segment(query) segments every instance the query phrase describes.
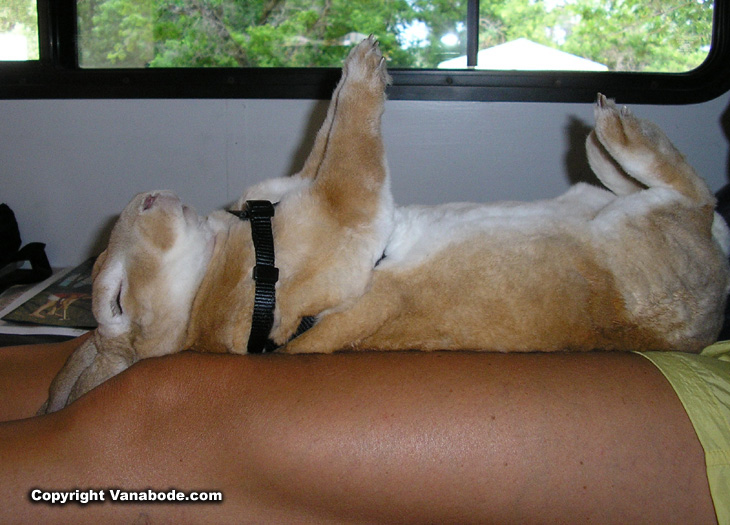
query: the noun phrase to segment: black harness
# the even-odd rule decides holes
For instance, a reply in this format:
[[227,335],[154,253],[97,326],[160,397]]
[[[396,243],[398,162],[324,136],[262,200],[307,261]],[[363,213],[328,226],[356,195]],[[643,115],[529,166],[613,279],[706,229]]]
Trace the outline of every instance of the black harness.
[[[250,222],[256,262],[252,276],[255,281],[255,297],[251,329],[247,349],[248,353],[262,353],[274,351],[278,346],[269,337],[274,321],[274,312],[276,301],[276,293],[275,286],[279,276],[279,271],[275,264],[275,254],[271,220],[275,213],[275,204],[264,200],[248,200],[243,210],[227,210],[232,214],[243,220]],[[300,335],[313,326],[317,317],[309,316],[303,318],[292,339]]]

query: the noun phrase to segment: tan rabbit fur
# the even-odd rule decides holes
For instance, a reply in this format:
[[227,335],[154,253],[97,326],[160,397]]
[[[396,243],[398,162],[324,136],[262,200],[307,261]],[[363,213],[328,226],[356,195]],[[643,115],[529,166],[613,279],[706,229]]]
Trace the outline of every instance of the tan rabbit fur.
[[[568,350],[671,350],[698,352],[718,335],[730,278],[727,260],[728,228],[715,212],[712,193],[660,130],[600,95],[595,107],[596,125],[585,144],[591,166],[608,191],[580,183],[556,199],[537,202],[394,207],[380,126],[389,76],[376,41],[371,37],[353,49],[346,61],[325,120],[302,171],[291,177],[269,180],[246,191],[237,208],[250,198],[278,202],[272,225],[279,277],[271,338],[282,352],[330,352],[343,349],[547,351]],[[169,192],[152,192],[136,196],[119,218],[108,247],[97,263],[93,296],[99,329],[72,357],[52,385],[47,411],[56,410],[139,359],[183,350],[246,353],[256,286],[251,276],[255,260],[250,223],[221,210],[201,219]],[[304,334],[291,339],[304,316],[315,316],[318,322]]]

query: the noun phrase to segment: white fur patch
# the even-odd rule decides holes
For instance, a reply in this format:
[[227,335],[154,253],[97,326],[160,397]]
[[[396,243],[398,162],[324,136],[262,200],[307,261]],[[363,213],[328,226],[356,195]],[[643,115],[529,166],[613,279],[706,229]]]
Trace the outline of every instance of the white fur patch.
[[246,190],[238,203],[239,208],[242,208],[246,200],[267,200],[273,203],[279,203],[287,194],[299,193],[309,188],[312,183],[312,179],[302,177],[298,175],[281,177],[264,181]]
[[186,221],[185,228],[178,237],[174,246],[163,257],[168,286],[167,291],[175,304],[189,304],[200,283],[213,249],[213,233],[205,218],[199,218],[198,223]]
[[410,266],[419,264],[426,258],[440,252],[450,245],[462,242],[478,235],[482,238],[492,235],[502,237],[517,233],[543,233],[560,230],[571,224],[587,224],[602,209],[616,197],[606,190],[579,183],[557,199],[528,202],[502,202],[489,205],[470,203],[452,203],[434,206],[419,206],[399,207],[395,209],[394,228],[385,251],[386,258],[378,268],[387,269],[396,266]]
[[730,229],[722,216],[715,212],[712,227],[712,233],[713,237],[720,247],[723,252],[726,256],[730,254]]

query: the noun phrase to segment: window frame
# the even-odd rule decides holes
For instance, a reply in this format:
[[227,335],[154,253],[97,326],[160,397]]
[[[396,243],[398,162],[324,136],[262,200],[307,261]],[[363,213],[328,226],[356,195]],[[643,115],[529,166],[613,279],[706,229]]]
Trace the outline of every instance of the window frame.
[[[325,99],[329,98],[340,75],[339,68],[268,68],[82,69],[78,66],[75,0],[38,0],[39,46],[40,59],[36,61],[0,63],[0,99],[178,99],[182,98],[201,99]],[[706,61],[696,69],[683,73],[447,70],[390,69],[394,84],[388,88],[388,97],[393,100],[561,102],[593,102],[598,91],[627,104],[682,104],[699,103],[716,98],[730,89],[730,0],[715,0],[711,47]]]

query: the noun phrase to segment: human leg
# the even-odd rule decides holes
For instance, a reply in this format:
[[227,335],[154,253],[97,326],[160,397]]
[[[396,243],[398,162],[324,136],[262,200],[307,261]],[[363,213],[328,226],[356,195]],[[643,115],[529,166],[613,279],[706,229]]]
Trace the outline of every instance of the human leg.
[[730,436],[728,432],[730,428],[730,342],[726,341],[708,347],[699,356],[680,353],[650,352],[643,354],[659,368],[674,388],[692,423],[704,451],[708,480],[719,523],[730,523]]
[[6,421],[33,416],[47,398],[49,385],[70,355],[90,334],[81,337],[60,343],[37,345],[29,345],[0,348],[0,421]]
[[[54,415],[0,426],[0,466],[2,511],[29,518],[98,520],[101,516],[129,519],[143,514],[151,519],[226,522],[468,523],[566,521],[711,523],[714,516],[706,479],[702,449],[684,410],[664,377],[649,362],[630,354],[563,354],[367,353],[323,356],[221,356],[184,354],[141,362]],[[28,504],[28,489],[42,484],[50,490],[78,487],[142,489],[221,490],[225,501],[218,505],[98,505],[54,507]]]

